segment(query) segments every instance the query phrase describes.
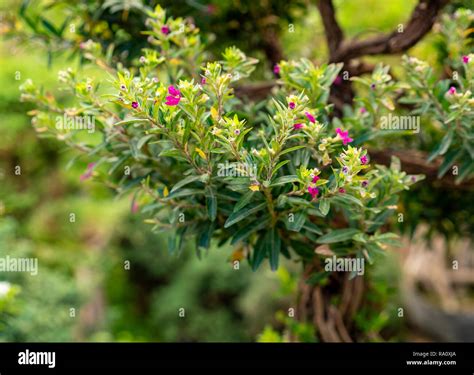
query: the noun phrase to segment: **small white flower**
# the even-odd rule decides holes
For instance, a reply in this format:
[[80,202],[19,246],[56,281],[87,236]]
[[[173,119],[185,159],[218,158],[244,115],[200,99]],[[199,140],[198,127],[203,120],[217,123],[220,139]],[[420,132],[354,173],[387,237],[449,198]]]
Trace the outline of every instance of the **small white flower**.
[[0,297],[4,297],[8,293],[11,288],[11,284],[7,282],[0,282]]

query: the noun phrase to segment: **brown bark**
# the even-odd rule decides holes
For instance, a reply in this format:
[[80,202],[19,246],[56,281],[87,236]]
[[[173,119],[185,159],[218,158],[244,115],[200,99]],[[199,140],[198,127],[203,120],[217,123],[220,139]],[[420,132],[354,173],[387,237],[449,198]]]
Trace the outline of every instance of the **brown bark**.
[[[409,20],[400,31],[398,28],[390,33],[376,36],[362,40],[345,40],[343,31],[338,24],[332,0],[318,0],[317,4],[325,31],[329,54],[329,62],[344,62],[344,70],[348,71],[350,76],[357,76],[366,73],[371,72],[373,68],[355,59],[368,55],[395,54],[404,52],[420,41],[431,29],[440,11],[450,0],[420,0],[418,4],[413,11]],[[336,107],[337,113],[341,113],[341,102],[351,104],[354,97],[351,81],[343,80],[339,86],[333,86],[331,91],[332,97],[338,100],[332,100]]]
[[[319,285],[309,285],[306,280],[313,274],[322,270],[320,258],[315,257],[312,263],[308,264],[305,268],[303,276],[298,286],[298,297],[296,314],[296,318],[301,322],[312,322],[315,328],[315,333],[318,339],[324,342],[356,342],[357,334],[352,323],[355,313],[359,308],[363,298],[364,288],[364,277],[358,276],[349,281],[349,274],[338,273],[334,273],[330,275],[328,283],[323,286]],[[336,305],[331,302],[331,297],[335,295],[342,295],[341,301]]]

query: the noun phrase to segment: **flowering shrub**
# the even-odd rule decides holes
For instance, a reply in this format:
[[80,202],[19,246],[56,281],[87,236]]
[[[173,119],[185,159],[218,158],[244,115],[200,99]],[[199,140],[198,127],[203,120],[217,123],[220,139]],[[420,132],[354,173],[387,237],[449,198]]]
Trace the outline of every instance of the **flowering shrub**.
[[[60,81],[77,99],[75,107],[63,107],[53,96],[44,93],[28,80],[22,87],[22,99],[34,102],[38,108],[32,112],[34,126],[42,136],[54,136],[88,155],[91,161],[81,178],[102,180],[121,194],[132,194],[132,211],[140,210],[155,230],[173,232],[169,239],[169,251],[180,251],[184,237],[195,236],[197,252],[209,247],[212,238],[235,245],[255,270],[267,257],[272,269],[277,269],[280,255],[308,260],[314,258],[314,248],[319,244],[329,244],[339,256],[365,257],[369,262],[388,245],[396,244],[396,235],[382,232],[382,227],[397,208],[398,193],[419,180],[422,176],[410,176],[401,171],[398,160],[394,159],[390,168],[370,165],[370,157],[356,137],[367,130],[364,122],[367,116],[362,110],[346,123],[331,118],[331,107],[328,103],[330,86],[336,79],[342,66],[334,64],[316,68],[309,60],[282,62],[276,68],[281,84],[271,100],[252,109],[258,115],[250,118],[245,111],[246,105],[232,95],[235,83],[250,76],[257,62],[236,48],[226,48],[220,61],[202,63],[204,57],[198,31],[193,25],[181,19],[168,18],[159,6],[147,21],[150,46],[133,67],[112,66],[98,44],[89,41],[83,45],[84,55],[111,73],[106,93],[93,78],[82,79],[71,69],[60,73]],[[380,105],[393,109],[388,101],[398,85],[391,81],[386,68],[379,67],[372,76],[370,98],[363,99],[364,109],[375,116]],[[57,128],[57,116],[94,116],[96,129],[101,135],[101,142],[84,141],[80,130]]]

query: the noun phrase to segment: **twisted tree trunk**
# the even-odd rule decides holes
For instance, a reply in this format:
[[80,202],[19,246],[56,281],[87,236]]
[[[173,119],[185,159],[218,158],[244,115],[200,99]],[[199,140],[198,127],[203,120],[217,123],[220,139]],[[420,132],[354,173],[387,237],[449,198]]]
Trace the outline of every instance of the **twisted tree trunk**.
[[[306,323],[311,322],[315,328],[315,332],[317,339],[323,342],[354,342],[357,338],[357,334],[353,322],[354,316],[360,307],[364,294],[364,280],[362,276],[357,276],[350,280],[348,273],[333,272],[329,277],[328,283],[324,285],[311,285],[307,283],[309,277],[314,273],[323,271],[324,268],[319,257],[315,257],[312,262],[306,265],[304,273],[299,283],[298,288],[296,317],[299,322]],[[331,300],[334,295],[341,296],[339,304],[334,304]],[[292,340],[297,340],[293,336]]]

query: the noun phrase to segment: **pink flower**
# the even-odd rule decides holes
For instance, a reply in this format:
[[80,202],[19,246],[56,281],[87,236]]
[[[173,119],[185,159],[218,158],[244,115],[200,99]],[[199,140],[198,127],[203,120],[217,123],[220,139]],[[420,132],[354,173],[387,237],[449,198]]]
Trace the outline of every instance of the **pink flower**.
[[342,82],[342,78],[339,76],[338,76],[334,79],[333,84],[336,85],[340,85]]
[[202,77],[201,82],[202,85],[205,85],[206,83],[206,78],[204,77]]
[[319,192],[318,188],[309,186],[308,189],[308,193],[311,195],[312,199],[315,199],[319,193]]
[[368,111],[367,110],[365,107],[361,107],[360,109],[360,113],[363,114],[364,114]]
[[448,91],[449,94],[452,95],[456,94],[456,88],[453,86],[451,86]]
[[462,59],[463,63],[467,64],[468,62],[469,64],[469,56],[463,56]]
[[339,193],[343,194],[347,192],[346,191],[345,189],[341,187],[341,188],[338,189]]
[[80,176],[80,181],[84,181],[92,177],[94,166],[95,168],[96,163],[89,163],[85,172],[85,173]]
[[173,86],[169,86],[168,88],[168,92],[169,94],[166,98],[165,104],[169,106],[174,106],[178,105],[181,99],[181,94],[179,90]]
[[361,164],[365,165],[366,163],[367,165],[368,160],[366,155],[365,155],[360,158]]
[[132,108],[136,109],[137,107],[138,109],[138,102],[132,102]]
[[173,96],[179,96],[181,95],[180,90],[176,88],[173,86],[169,86],[168,89],[168,93]]
[[303,128],[303,124],[301,123],[297,123],[293,125],[293,129],[295,130],[298,130]]
[[321,178],[318,176],[314,176],[312,180],[313,183],[315,183]]
[[315,123],[315,119],[314,116],[312,116],[309,112],[305,112],[305,116],[307,117],[310,122],[314,124]]
[[170,33],[170,28],[166,25],[165,25],[161,27],[161,32],[166,35]]
[[135,200],[134,198],[131,205],[131,213],[133,214],[137,213],[139,209],[139,205],[138,204]]
[[274,68],[273,66],[273,70],[274,74],[279,75],[280,73],[280,66],[278,64],[275,64]]
[[208,4],[206,7],[206,12],[210,15],[212,15],[216,13],[218,9],[218,7],[216,5],[212,4]]
[[348,136],[348,131],[342,131],[339,127],[338,129],[337,127],[336,132],[342,140],[343,141],[343,145],[347,145],[345,144],[350,143],[354,140]]
[[296,104],[294,102],[290,102],[289,104],[289,108],[293,110],[295,108]]

